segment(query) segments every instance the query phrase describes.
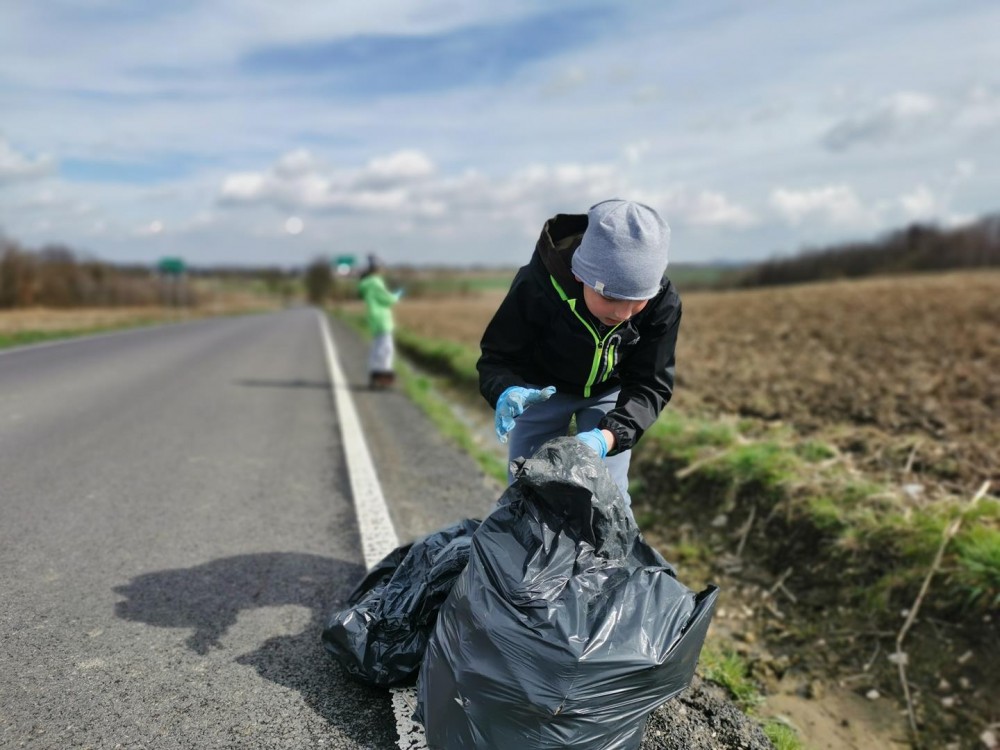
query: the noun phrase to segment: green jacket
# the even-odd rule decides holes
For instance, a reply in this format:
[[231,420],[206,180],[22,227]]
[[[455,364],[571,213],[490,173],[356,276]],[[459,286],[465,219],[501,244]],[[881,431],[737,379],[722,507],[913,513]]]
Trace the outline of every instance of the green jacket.
[[398,301],[398,297],[387,289],[381,275],[374,273],[367,276],[360,281],[358,289],[360,295],[365,302],[367,310],[367,324],[372,334],[377,335],[393,332],[394,324],[391,308]]

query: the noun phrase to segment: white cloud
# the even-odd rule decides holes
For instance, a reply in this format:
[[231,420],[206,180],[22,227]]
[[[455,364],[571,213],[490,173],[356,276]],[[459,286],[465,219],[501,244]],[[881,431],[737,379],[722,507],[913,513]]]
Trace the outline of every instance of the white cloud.
[[[409,149],[374,158],[361,169],[314,168],[310,170],[290,170],[282,168],[289,156],[282,157],[275,166],[262,172],[232,174],[224,179],[218,198],[220,205],[269,204],[279,209],[303,212],[366,212],[395,214],[400,218],[432,218],[444,216],[449,210],[470,211],[499,215],[522,207],[536,210],[539,204],[558,204],[565,200],[579,202],[602,197],[622,184],[614,168],[606,165],[534,165],[514,171],[509,176],[490,179],[473,170],[456,176],[439,176],[434,162],[425,153]],[[300,154],[296,160],[305,163]]]
[[584,212],[594,203],[614,196],[642,200],[665,214],[670,223],[729,228],[744,228],[758,221],[751,211],[717,191],[677,187],[653,192],[634,185],[615,164],[531,164],[502,175],[488,176],[472,169],[457,175],[440,174],[435,164],[423,152],[408,150],[373,159],[360,170],[324,168],[320,171],[299,172],[292,176],[278,167],[288,159],[283,156],[274,167],[258,173],[232,175],[224,181],[217,201],[228,207],[250,204],[269,206],[278,211],[319,216],[330,213],[360,216],[375,215],[382,224],[389,218],[400,232],[452,236],[488,226],[513,227],[523,236],[535,237],[543,219],[556,213]]
[[843,118],[828,129],[822,139],[823,145],[829,150],[843,152],[862,145],[893,143],[899,145],[916,139],[949,138],[972,135],[995,135],[1000,126],[1000,94],[992,87],[979,83],[966,90],[950,90],[936,96],[920,92],[898,92],[860,111]]
[[416,181],[431,176],[435,171],[435,165],[427,155],[416,149],[405,149],[385,156],[372,159],[367,166],[355,179],[355,184],[371,187],[389,186],[400,183]]
[[829,129],[823,138],[824,145],[832,151],[843,151],[863,143],[882,143],[920,130],[932,122],[939,112],[939,104],[932,96],[918,92],[896,92],[871,108],[845,118]]
[[226,177],[221,189],[221,197],[223,201],[236,203],[241,202],[252,202],[264,198],[267,187],[267,177],[263,174],[248,172],[231,174]]
[[291,235],[298,235],[304,230],[304,223],[301,218],[294,216],[289,216],[284,223],[284,228],[287,233]]
[[977,84],[970,89],[962,99],[957,109],[955,121],[960,128],[975,132],[986,132],[995,131],[1000,125],[1000,94],[994,89],[983,84]]
[[830,224],[847,227],[870,225],[874,218],[871,211],[865,208],[853,190],[848,185],[838,184],[803,190],[793,190],[781,187],[773,189],[769,197],[769,203],[782,219],[792,225],[797,225],[808,219],[816,219]]
[[5,140],[0,139],[0,185],[40,178],[53,174],[56,167],[55,161],[50,155],[42,154],[35,158],[31,158],[17,151]]
[[912,221],[928,220],[938,215],[940,208],[937,199],[931,190],[924,185],[918,185],[914,190],[899,197],[899,202],[906,217]]
[[581,67],[573,66],[554,75],[542,88],[542,95],[549,97],[557,97],[564,96],[580,88],[586,82],[586,76],[584,71]]
[[19,213],[30,214],[47,213],[68,216],[84,216],[95,212],[95,207],[91,202],[68,195],[63,188],[59,190],[48,187],[13,201]]
[[971,178],[976,172],[976,165],[974,161],[970,160],[959,160],[955,165],[955,179],[958,181],[962,181]]
[[230,175],[224,179],[217,201],[225,207],[246,204],[270,204],[279,209],[303,212],[345,211],[399,211],[405,209],[414,184],[433,174],[435,166],[427,156],[416,150],[404,150],[373,159],[364,168],[353,170],[337,170],[324,166],[307,151],[299,150],[282,156],[271,168],[263,172],[244,172]]
[[955,164],[951,173],[935,181],[939,187],[935,190],[922,182],[911,190],[899,196],[897,201],[902,213],[902,219],[906,221],[936,221],[948,226],[960,226],[968,223],[975,217],[967,213],[956,213],[952,208],[956,193],[962,185],[973,177],[977,171],[975,162],[968,160],[959,160]]
[[137,236],[144,236],[146,237],[159,235],[165,231],[165,225],[161,220],[157,219],[150,222],[139,227],[134,231]]
[[648,154],[651,148],[651,144],[646,138],[636,142],[627,144],[623,150],[626,161],[631,164],[636,164],[640,162],[646,154]]
[[[14,85],[0,88],[0,204],[6,231],[28,243],[83,241],[101,225],[100,253],[140,260],[168,234],[179,251],[195,257],[290,258],[327,250],[331,236],[361,247],[392,236],[399,245],[385,250],[415,261],[499,262],[556,211],[575,212],[609,196],[643,199],[663,212],[671,224],[721,229],[698,233],[704,257],[753,257],[780,247],[831,241],[931,213],[941,221],[995,209],[1000,181],[1000,84],[990,71],[1000,69],[1000,49],[995,38],[1000,6],[956,4],[915,10],[903,0],[814,6],[783,0],[750,13],[645,3],[614,10],[616,21],[570,37],[555,15],[539,37],[553,42],[542,55],[532,40],[484,64],[483,76],[459,76],[417,63],[383,88],[365,86],[362,73],[325,57],[345,40],[397,37],[432,54],[465,29],[479,30],[539,13],[537,4],[519,0],[499,6],[394,0],[375,6],[302,0],[295,8],[249,0],[234,14],[234,0],[131,9],[103,0],[95,8],[85,3],[23,4],[0,23],[0,76]],[[264,55],[306,62],[264,71],[246,63]],[[309,229],[293,237],[283,227],[290,215],[300,217]],[[157,237],[147,232],[154,216],[165,227]],[[494,76],[490,65],[511,67],[515,74]],[[790,38],[777,19],[797,28]],[[37,187],[53,191],[47,203]]]
[[722,193],[709,190],[677,193],[667,200],[668,210],[680,217],[681,221],[700,226],[743,228],[751,226],[758,222],[756,217],[749,209],[734,203]]
[[293,179],[319,169],[319,162],[310,151],[300,148],[283,155],[274,166],[275,174],[285,178]]
[[982,217],[966,213],[950,213],[942,219],[942,223],[946,228],[955,229],[969,226],[979,221]]

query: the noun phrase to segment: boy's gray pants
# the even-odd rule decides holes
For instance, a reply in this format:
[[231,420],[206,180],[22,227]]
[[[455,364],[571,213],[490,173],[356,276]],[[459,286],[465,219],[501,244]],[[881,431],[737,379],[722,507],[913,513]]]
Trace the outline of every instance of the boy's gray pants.
[[[584,432],[595,428],[602,417],[614,408],[620,389],[616,389],[597,397],[585,398],[557,392],[547,400],[531,405],[516,419],[514,428],[508,433],[509,461],[522,457],[529,458],[548,440],[568,434],[571,417],[576,416],[577,432]],[[630,507],[631,501],[628,491],[628,472],[631,455],[631,449],[603,459],[605,464],[623,496],[626,507]],[[513,476],[508,468],[508,483],[513,482]],[[529,386],[537,389],[545,386]]]

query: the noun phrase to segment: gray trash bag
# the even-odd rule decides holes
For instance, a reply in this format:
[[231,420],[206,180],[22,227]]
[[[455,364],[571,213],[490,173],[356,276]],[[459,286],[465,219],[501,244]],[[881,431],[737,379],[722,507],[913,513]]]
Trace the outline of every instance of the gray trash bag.
[[414,682],[439,610],[468,559],[471,536],[480,523],[477,519],[468,519],[393,551],[373,567],[348,598],[347,607],[332,614],[321,637],[328,652],[342,664],[350,675],[365,683],[381,687],[410,684]]
[[677,581],[674,569],[643,540],[615,484],[597,455],[574,438],[556,438],[522,463],[516,478],[473,537],[470,559],[442,607],[419,674],[417,720],[424,724],[429,747],[438,750],[469,750],[477,748],[632,750],[639,748],[648,714],[690,684],[718,596],[714,585],[696,594]]

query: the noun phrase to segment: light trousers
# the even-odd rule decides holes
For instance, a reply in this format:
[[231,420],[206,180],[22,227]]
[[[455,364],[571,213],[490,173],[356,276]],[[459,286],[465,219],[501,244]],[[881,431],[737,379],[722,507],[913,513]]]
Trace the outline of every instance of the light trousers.
[[375,335],[370,348],[368,366],[370,372],[391,372],[392,370],[394,355],[394,344],[392,332]]

